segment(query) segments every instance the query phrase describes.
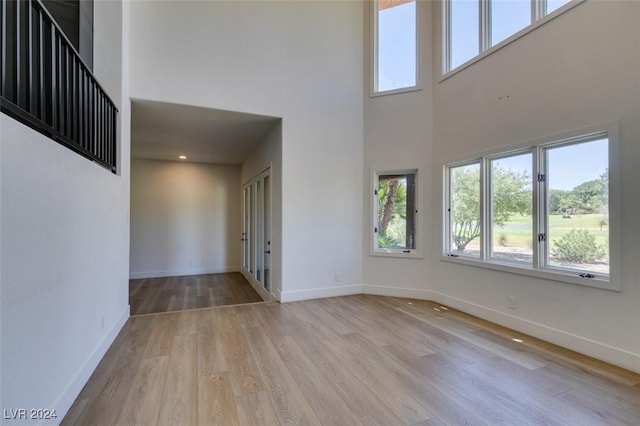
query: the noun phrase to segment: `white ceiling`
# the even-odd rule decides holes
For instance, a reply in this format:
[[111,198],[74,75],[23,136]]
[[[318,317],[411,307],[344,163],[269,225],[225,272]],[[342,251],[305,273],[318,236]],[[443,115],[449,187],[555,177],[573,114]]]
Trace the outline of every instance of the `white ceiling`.
[[135,158],[178,161],[178,155],[186,155],[189,162],[196,162],[239,165],[243,162],[279,119],[272,117],[191,106],[142,100],[132,100],[131,156]]

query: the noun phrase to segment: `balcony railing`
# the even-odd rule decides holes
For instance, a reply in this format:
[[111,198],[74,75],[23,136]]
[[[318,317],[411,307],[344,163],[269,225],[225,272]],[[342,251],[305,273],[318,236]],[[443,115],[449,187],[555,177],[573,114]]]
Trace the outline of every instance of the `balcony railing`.
[[118,110],[69,41],[39,0],[0,0],[0,38],[2,79],[0,89],[0,110],[78,153],[100,164],[115,173],[116,169],[117,136],[116,127]]

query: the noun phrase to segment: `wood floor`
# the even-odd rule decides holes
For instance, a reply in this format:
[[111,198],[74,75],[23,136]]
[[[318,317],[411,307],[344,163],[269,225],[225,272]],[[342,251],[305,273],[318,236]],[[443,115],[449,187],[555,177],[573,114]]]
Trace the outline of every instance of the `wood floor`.
[[263,300],[240,273],[226,273],[224,274],[215,274],[145,279],[130,280],[129,288],[131,315],[171,312],[185,310],[259,302]]
[[275,303],[216,308],[131,318],[124,328],[64,419],[63,425],[168,425],[268,425],[291,424],[389,425],[497,424],[514,425],[639,425],[640,413],[640,376],[511,331],[429,302],[362,295],[283,304]]

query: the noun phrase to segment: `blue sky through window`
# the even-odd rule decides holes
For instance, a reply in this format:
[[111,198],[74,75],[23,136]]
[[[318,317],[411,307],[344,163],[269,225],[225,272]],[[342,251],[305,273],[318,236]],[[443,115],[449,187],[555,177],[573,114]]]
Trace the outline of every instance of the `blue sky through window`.
[[[456,68],[477,56],[481,53],[480,38],[480,12],[481,0],[448,0],[449,8],[448,24],[449,38],[449,63],[445,66],[447,72]],[[486,3],[488,8],[487,35],[483,33],[482,48],[486,49],[494,46],[522,30],[532,25],[532,0],[491,0]],[[548,0],[544,3],[546,8],[542,15],[548,15],[572,0]],[[484,40],[485,36],[489,40]]]
[[491,3],[491,46],[495,45],[529,25],[531,24],[531,0],[493,0]]
[[601,139],[595,141],[548,149],[549,184],[552,189],[570,190],[582,183],[593,180],[597,180],[608,168],[608,139]]
[[546,13],[548,14],[568,3],[569,3],[570,0],[547,0],[546,5],[547,8]]
[[375,91],[386,91],[415,86],[416,82],[416,4],[414,0],[403,4],[378,11],[378,85]]
[[[608,139],[601,139],[594,141],[548,149],[549,184],[551,189],[571,190],[582,183],[598,179],[608,169]],[[495,163],[503,166],[514,171],[526,171],[531,175],[531,155],[517,155]]]
[[457,0],[451,2],[451,21],[451,27],[450,31],[451,37],[451,43],[450,50],[451,60],[450,69],[453,69],[479,54],[479,5],[478,0]]

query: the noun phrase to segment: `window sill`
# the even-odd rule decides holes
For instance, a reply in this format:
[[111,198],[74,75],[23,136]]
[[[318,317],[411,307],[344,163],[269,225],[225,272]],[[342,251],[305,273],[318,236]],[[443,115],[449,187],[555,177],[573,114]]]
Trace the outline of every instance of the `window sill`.
[[621,292],[621,289],[616,286],[612,283],[610,278],[608,279],[598,277],[594,278],[585,278],[579,277],[577,272],[545,269],[546,270],[534,269],[530,266],[503,263],[492,261],[485,261],[462,257],[454,257],[442,255],[440,259],[441,261],[493,270],[538,278],[569,284],[592,287],[610,291]]
[[390,90],[383,91],[379,92],[374,92],[373,89],[368,97],[373,98],[391,95],[412,92],[419,91],[423,90],[422,86],[417,85],[419,86],[413,86],[409,87]]
[[408,253],[402,251],[394,250],[383,250],[377,249],[370,252],[370,257],[384,257],[395,258],[418,259],[423,259],[423,257],[420,253],[415,250],[412,250]]

